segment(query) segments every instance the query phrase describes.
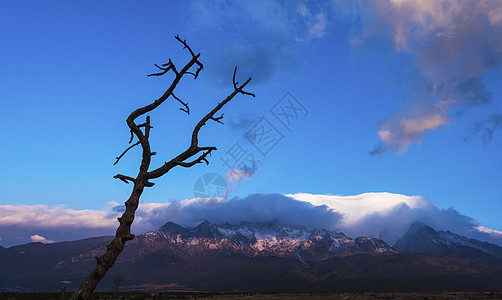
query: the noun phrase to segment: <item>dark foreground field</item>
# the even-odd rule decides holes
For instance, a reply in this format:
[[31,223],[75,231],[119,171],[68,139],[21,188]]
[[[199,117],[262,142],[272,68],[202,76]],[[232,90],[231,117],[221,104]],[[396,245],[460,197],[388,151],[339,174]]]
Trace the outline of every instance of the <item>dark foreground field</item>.
[[[311,294],[307,293],[291,294],[286,293],[272,294],[255,294],[249,293],[227,294],[186,293],[161,293],[156,295],[136,293],[95,293],[92,299],[110,299],[108,300],[119,299],[153,300],[160,299],[216,299],[220,300],[235,299],[250,299],[265,300],[288,299],[341,300],[362,300],[367,299],[404,300],[423,300],[446,299],[456,300],[471,299],[502,299],[502,292],[447,292],[427,293],[423,292],[397,293],[388,292],[390,293],[315,293]],[[0,293],[0,299],[22,300],[27,299],[69,299],[71,294],[67,293],[62,297],[61,293]]]

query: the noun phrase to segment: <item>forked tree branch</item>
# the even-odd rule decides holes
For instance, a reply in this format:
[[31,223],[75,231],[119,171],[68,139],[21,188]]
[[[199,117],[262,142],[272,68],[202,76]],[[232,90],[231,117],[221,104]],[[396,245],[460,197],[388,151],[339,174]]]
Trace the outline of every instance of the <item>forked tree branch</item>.
[[[221,102],[217,104],[215,108],[212,110],[198,122],[194,129],[192,133],[192,137],[190,146],[182,153],[168,162],[167,162],[162,166],[154,170],[147,173],[146,176],[149,179],[157,178],[165,174],[170,170],[176,166],[181,165],[180,163],[192,157],[205,149],[198,146],[198,135],[201,128],[205,125],[208,120],[213,120],[222,123],[221,120],[223,118],[223,114],[219,117],[214,117],[215,114],[220,110],[239,93],[256,97],[253,93],[246,92],[242,89],[253,79],[250,76],[242,85],[238,86],[234,84],[234,91]],[[236,67],[233,74],[234,82],[235,83],[235,78],[237,67]]]
[[[135,137],[139,140],[127,148],[116,158],[115,165],[133,147],[140,145],[142,150],[142,157],[138,174],[134,177],[118,174],[113,177],[127,183],[134,183],[132,192],[129,198],[125,203],[125,212],[118,218],[119,224],[114,238],[106,247],[106,252],[101,256],[96,257],[96,266],[86,279],[85,278],[78,290],[72,295],[71,299],[88,299],[98,284],[112,266],[124,248],[126,242],[134,238],[131,228],[139,202],[140,197],[145,187],[150,187],[155,184],[148,180],[157,178],[165,174],[173,168],[177,166],[188,168],[200,163],[209,164],[208,157],[217,148],[212,146],[199,147],[198,142],[198,133],[209,119],[222,124],[223,112],[218,118],[214,115],[238,94],[253,96],[256,95],[243,90],[252,78],[248,78],[241,86],[235,79],[237,68],[234,69],[233,78],[233,91],[223,101],[219,103],[197,123],[193,130],[189,147],[184,151],[161,166],[153,170],[149,171],[152,156],[157,153],[151,151],[149,139],[151,128],[150,118],[147,114],[145,123],[136,124],[136,119],[156,109],[171,96],[183,106],[180,110],[190,114],[189,106],[172,93],[184,75],[192,75],[196,79],[203,68],[203,64],[199,60],[200,54],[195,54],[188,44],[178,36],[174,38],[183,44],[183,48],[188,50],[191,58],[179,72],[171,59],[161,66],[155,65],[162,72],[150,74],[147,76],[162,76],[171,71],[176,75],[170,85],[163,95],[151,103],[135,110],[127,117],[126,122],[131,132],[130,145]],[[196,69],[193,73],[190,69],[195,65]]]
[[222,113],[220,117],[211,117],[210,119],[214,121],[223,125],[223,122],[220,120],[223,119],[224,113]]
[[[186,42],[186,38],[185,40],[181,40],[181,38],[177,35],[174,37],[184,45],[184,49],[188,49],[192,56],[193,57],[195,57],[196,56],[192,50],[188,45]],[[194,76],[194,80],[195,79],[199,76],[198,75],[203,68],[203,64],[198,61],[194,62],[199,66],[196,71],[195,73],[189,72],[186,73],[189,74],[190,74]],[[200,55],[199,53],[198,55]]]
[[135,143],[127,148],[117,157],[116,156],[116,160],[114,164],[115,166],[123,156],[131,149],[136,146],[140,144],[139,140],[138,142]]
[[119,174],[118,174],[113,177],[113,178],[118,179],[126,183],[127,184],[129,184],[129,181],[134,182],[136,181],[136,179],[131,177]]
[[[196,159],[190,162],[176,161],[177,165],[188,168],[189,167],[191,167],[196,164],[199,163],[206,162],[204,163],[209,164],[209,162],[206,158],[206,156],[210,155],[212,150],[217,150],[216,147],[204,147],[199,149],[199,151],[203,151],[203,153]],[[204,151],[203,149],[208,149]]]
[[[136,126],[139,128],[145,127],[145,133],[144,135],[146,139],[148,139],[150,130],[153,128],[150,124],[150,118],[148,115],[145,122]],[[117,158],[116,156],[116,160],[114,164],[115,166],[120,160],[129,150],[138,145],[142,142],[139,141],[125,149]],[[133,132],[131,129],[131,137],[129,141],[129,143],[131,143],[133,139]]]
[[181,100],[172,93],[173,98],[174,98],[184,106],[186,108],[178,108],[181,110],[185,112],[189,115],[190,113],[188,103],[186,103]]

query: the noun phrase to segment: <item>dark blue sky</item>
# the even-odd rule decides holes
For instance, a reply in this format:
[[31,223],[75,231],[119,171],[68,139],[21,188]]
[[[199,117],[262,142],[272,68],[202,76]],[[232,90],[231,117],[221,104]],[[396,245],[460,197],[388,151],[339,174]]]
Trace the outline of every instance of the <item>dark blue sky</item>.
[[[167,102],[152,114],[152,147],[157,153],[152,168],[170,159],[188,145],[190,133],[197,121],[232,91],[233,66],[238,66],[237,76],[240,81],[254,77],[248,88],[257,98],[238,96],[224,109],[224,126],[211,122],[200,133],[202,144],[219,147],[208,164],[186,169],[176,169],[156,181],[155,187],[146,191],[142,200],[147,203],[166,203],[194,198],[194,184],[199,176],[212,171],[235,181],[230,182],[230,196],[244,197],[254,193],[349,195],[377,192],[423,197],[441,209],[451,208],[474,219],[477,224],[501,231],[502,202],[502,136],[502,96],[500,62],[502,55],[502,4],[496,1],[455,1],[419,2],[399,0],[370,2],[326,1],[198,1],[174,2],[92,1],[78,2],[5,1],[0,4],[0,97],[2,104],[0,114],[3,124],[1,148],[0,205],[11,208],[0,214],[0,226],[26,226],[45,222],[32,215],[17,216],[15,206],[25,205],[27,210],[42,205],[59,215],[90,210],[109,211],[110,207],[127,199],[131,187],[111,178],[118,173],[136,175],[140,151],[131,151],[114,167],[114,158],[126,148],[129,134],[125,119],[131,111],[160,97],[173,77],[146,77],[170,58],[180,68],[190,57],[173,36],[179,34],[200,55],[205,67],[198,79],[184,78],[174,94],[190,103],[191,116],[184,115],[176,101]],[[241,170],[242,157],[252,157],[259,162],[246,173]],[[260,128],[269,134],[263,141],[250,140],[250,132]],[[242,151],[239,162],[225,165],[224,160],[234,159],[238,150]],[[19,242],[25,242],[29,238],[16,231]],[[229,166],[234,166],[240,171],[233,175]]]

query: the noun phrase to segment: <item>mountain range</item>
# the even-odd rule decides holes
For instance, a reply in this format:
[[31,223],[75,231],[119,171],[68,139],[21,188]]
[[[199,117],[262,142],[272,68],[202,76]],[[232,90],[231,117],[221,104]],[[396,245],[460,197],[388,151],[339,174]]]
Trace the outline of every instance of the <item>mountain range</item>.
[[427,254],[435,256],[443,256],[469,258],[471,259],[490,262],[500,262],[502,259],[502,247],[488,243],[458,235],[449,231],[436,231],[431,227],[421,222],[415,222],[410,227],[407,233],[396,242],[393,248],[400,252],[413,252]]
[[[129,242],[113,267],[99,285],[97,290],[109,290],[120,281],[122,290],[165,291],[262,292],[364,291],[467,290],[502,290],[502,247],[457,235],[451,232],[437,231],[423,223],[413,223],[406,234],[392,247],[380,239],[368,237],[351,238],[342,233],[323,229],[310,230],[302,227],[275,223],[214,224],[206,221],[195,227],[187,228],[171,222],[165,224],[157,230],[139,235]],[[48,244],[33,243],[0,249],[0,292],[12,291],[16,292],[57,291],[62,281],[73,291],[95,265],[95,257],[103,253],[106,245],[113,237],[107,236],[74,241]]]

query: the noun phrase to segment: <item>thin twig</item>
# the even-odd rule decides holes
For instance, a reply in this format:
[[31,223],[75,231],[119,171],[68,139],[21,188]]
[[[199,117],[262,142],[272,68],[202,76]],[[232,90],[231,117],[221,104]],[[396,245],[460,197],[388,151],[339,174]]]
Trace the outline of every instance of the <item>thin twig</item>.
[[186,103],[181,100],[177,97],[176,97],[174,93],[170,94],[179,102],[186,108],[178,108],[181,110],[185,112],[189,115],[190,114],[189,105],[188,107],[188,102],[186,102]]
[[222,113],[220,117],[210,117],[210,119],[224,125],[224,123],[220,120],[223,119],[224,113]]
[[131,177],[119,174],[118,174],[113,177],[113,178],[118,179],[126,183],[127,184],[129,184],[129,181],[134,182],[136,182],[136,179]]
[[121,153],[123,154],[120,154],[117,158],[116,156],[116,160],[114,164],[115,166],[123,156],[131,149],[136,146],[140,144],[140,141],[139,141],[134,144],[130,146]]
[[206,158],[210,154],[212,150],[216,150],[216,147],[208,147],[207,151],[205,151],[196,159],[190,162],[176,161],[177,164],[183,167],[187,168],[191,167],[196,164],[204,162],[205,162],[208,166],[209,162]]

